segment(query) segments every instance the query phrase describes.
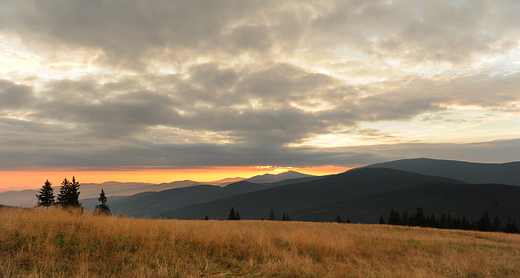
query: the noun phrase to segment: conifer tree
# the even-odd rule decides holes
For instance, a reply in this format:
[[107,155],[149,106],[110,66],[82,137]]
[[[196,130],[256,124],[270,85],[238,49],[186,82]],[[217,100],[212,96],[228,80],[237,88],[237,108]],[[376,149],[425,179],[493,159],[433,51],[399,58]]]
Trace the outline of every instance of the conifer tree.
[[443,229],[446,229],[447,227],[447,223],[445,213],[443,213],[440,220],[439,221],[439,227]]
[[53,188],[51,187],[52,183],[50,183],[47,179],[46,181],[40,190],[38,195],[36,195],[38,202],[37,200],[37,205],[39,206],[43,206],[47,207],[47,208],[55,203],[53,192]]
[[240,220],[240,215],[238,209],[236,212],[236,220]]
[[504,232],[509,233],[520,233],[520,231],[517,224],[515,220],[512,220],[511,216],[510,218],[509,216],[508,221],[504,229]]
[[502,229],[501,222],[499,217],[498,215],[494,218],[493,223],[493,231],[501,231]]
[[66,177],[65,177],[61,184],[60,191],[58,194],[57,199],[57,204],[63,206],[63,207],[67,205],[69,188],[70,183]]
[[447,228],[449,229],[453,229],[453,221],[450,215],[448,213],[446,222],[447,224]]
[[385,224],[385,220],[383,216],[384,215],[381,215],[379,220],[379,224]]
[[351,223],[350,219],[348,217],[345,223]]
[[437,221],[433,213],[432,212],[431,216],[425,218],[427,218],[426,225],[428,227],[437,227],[438,225],[437,226]]
[[409,220],[410,222],[408,215],[408,213],[407,212],[403,212],[402,217],[402,218],[401,222],[403,226],[408,226],[409,224]]
[[228,220],[238,220],[235,218],[237,218],[234,208],[232,207],[228,216]]
[[481,231],[490,231],[492,230],[492,226],[491,222],[490,217],[487,211],[485,211],[478,223],[478,229]]
[[420,207],[418,207],[415,214],[414,215],[414,219],[415,225],[420,226],[425,226],[426,222],[426,217],[425,217],[423,209]]
[[106,204],[107,200],[104,190],[102,188],[100,195],[101,196],[97,199],[102,203],[95,207],[95,213],[99,215],[107,215],[107,216],[111,215],[111,212],[109,206]]
[[393,225],[399,225],[403,222],[402,221],[400,213],[392,208],[390,212],[390,216],[388,220],[388,224]]
[[273,210],[272,208],[269,215],[269,219],[267,220],[272,220],[272,221],[276,220],[274,211]]
[[339,213],[338,213],[336,218],[336,222],[339,223],[343,223],[344,222]]
[[[459,217],[454,217],[453,220],[452,228],[455,229],[461,229],[470,230],[474,229],[472,227],[473,224],[466,218],[466,224],[464,224],[464,219],[462,219]],[[465,228],[463,228],[464,225],[468,226]],[[463,216],[464,218],[466,217],[464,216]]]
[[60,193],[58,195],[58,204],[65,208],[72,207],[81,207],[81,203],[79,203],[79,196],[80,192],[78,191],[80,186],[79,182],[76,181],[74,175],[72,181],[69,181],[65,178],[60,189]]

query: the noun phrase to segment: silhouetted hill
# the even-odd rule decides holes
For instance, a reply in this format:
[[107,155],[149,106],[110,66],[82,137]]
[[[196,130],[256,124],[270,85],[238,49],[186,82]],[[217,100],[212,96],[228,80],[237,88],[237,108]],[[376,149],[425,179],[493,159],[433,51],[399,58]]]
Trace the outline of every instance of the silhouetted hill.
[[[98,199],[101,189],[103,189],[108,197],[115,196],[128,196],[149,191],[157,191],[192,186],[199,184],[198,182],[186,180],[167,183],[157,184],[145,183],[123,182],[115,182],[113,181],[101,183],[80,183],[79,193],[80,191],[80,203],[87,198],[87,203],[90,203],[92,198]],[[31,207],[36,205],[37,201],[36,194],[39,194],[39,189],[32,190],[10,191],[0,192],[0,203],[4,203],[10,205]],[[54,196],[56,196],[59,192],[61,185],[58,183],[52,186],[54,190]]]
[[470,183],[493,183],[515,185],[520,186],[520,162],[514,162],[498,164],[484,163],[475,163],[459,161],[430,159],[426,158],[419,158],[415,159],[407,159],[381,163],[370,165],[362,168],[387,168],[417,173],[427,175],[441,176],[451,178]]
[[158,192],[145,192],[135,195],[113,201],[111,201],[109,197],[108,204],[113,214],[121,214],[133,217],[149,217],[154,216],[161,212],[175,209],[191,205],[210,201],[259,190],[266,189],[275,185],[267,185],[252,183],[245,181],[235,182],[224,187],[209,185],[200,185],[182,188],[171,189]]
[[[121,199],[118,197],[130,196],[145,192],[157,192],[170,189],[187,187],[205,184],[220,186],[225,186],[231,183],[245,179],[243,178],[237,177],[235,178],[229,178],[205,183],[188,180],[178,181],[167,183],[155,184],[149,183],[127,182],[118,182],[112,181],[101,183],[80,183],[80,202],[85,202],[88,210],[92,204],[99,196],[102,188],[105,192],[108,198],[118,196],[114,199]],[[39,189],[29,190],[19,190],[21,191],[12,190],[0,192],[0,203],[16,206],[26,206],[31,207],[36,205],[37,201],[35,195],[39,193]],[[59,192],[60,184],[54,184],[53,187],[55,197]]]
[[314,177],[315,176],[301,173],[294,171],[289,171],[278,174],[270,174],[258,175],[245,180],[246,181],[254,183],[272,183],[279,182],[285,180],[304,178],[310,177]]
[[163,212],[159,216],[165,218],[192,219],[203,219],[206,214],[212,219],[226,219],[232,206],[239,211],[242,219],[254,219],[267,218],[269,211],[273,209],[278,214],[315,206],[396,190],[427,182],[444,182],[461,183],[455,180],[441,177],[429,176],[389,169],[377,168],[366,168],[329,176],[320,179],[294,184],[285,185],[273,188],[235,196],[223,199],[181,208],[173,211]]
[[349,218],[353,223],[377,223],[382,214],[387,220],[391,209],[410,214],[415,212],[418,207],[422,207],[425,213],[440,217],[442,213],[446,213],[453,217],[461,217],[465,216],[469,219],[478,219],[486,210],[492,218],[497,215],[501,216],[504,224],[508,216],[520,221],[520,187],[516,186],[492,184],[462,184],[440,183],[426,183],[403,189],[339,202],[290,212],[291,219],[305,221],[335,221],[338,212],[343,219]]

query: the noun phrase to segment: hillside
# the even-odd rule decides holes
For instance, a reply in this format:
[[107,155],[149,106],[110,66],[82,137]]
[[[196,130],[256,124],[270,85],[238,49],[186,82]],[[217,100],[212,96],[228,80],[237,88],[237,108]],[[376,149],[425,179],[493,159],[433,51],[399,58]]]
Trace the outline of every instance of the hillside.
[[414,159],[406,159],[381,163],[373,164],[363,168],[386,168],[412,172],[421,174],[446,177],[470,183],[489,183],[506,184],[520,186],[520,162],[514,162],[498,164],[486,163],[475,163],[460,161],[444,160],[440,160],[424,158],[418,158]]
[[256,191],[271,187],[274,185],[268,185],[252,183],[245,181],[241,181],[236,183],[230,184],[224,187],[209,185],[200,185],[182,188],[173,189],[156,192],[146,192],[115,200],[109,200],[109,205],[113,214],[120,214],[133,217],[150,217],[155,216],[161,212],[175,209],[195,204],[207,202],[245,193]]
[[285,185],[273,188],[235,196],[210,202],[199,204],[161,213],[158,217],[185,219],[203,219],[207,214],[210,219],[226,219],[232,205],[238,211],[243,219],[258,219],[267,217],[271,209],[280,214],[315,206],[396,190],[427,182],[443,182],[462,183],[458,181],[446,178],[430,176],[383,168],[366,168],[329,176],[320,179],[294,184]]
[[58,209],[10,209],[2,208],[0,215],[0,277],[343,277],[346,273],[350,277],[520,277],[520,236],[500,233],[447,230],[376,225],[267,221],[182,221],[139,219],[112,217],[95,217],[88,213],[74,214]]
[[486,210],[492,218],[497,215],[502,217],[501,221],[505,223],[508,217],[512,217],[516,222],[520,221],[520,187],[515,186],[492,184],[461,184],[439,183],[426,183],[399,190],[339,202],[290,212],[291,220],[314,221],[334,221],[338,213],[344,219],[348,218],[354,223],[378,223],[379,217],[383,214],[386,219],[391,209],[401,212],[414,213],[417,207],[422,207],[426,214],[433,214],[439,217],[444,213],[448,213],[453,217],[461,217],[465,216],[470,219],[478,219]]
[[[229,197],[236,195],[275,187],[283,185],[296,183],[321,178],[314,176],[283,180],[277,182],[260,184],[246,181],[241,181],[229,184],[223,187],[210,185],[198,185],[155,192],[143,192],[130,196],[114,196],[108,197],[108,202],[113,214],[119,214],[134,217],[151,217],[155,216],[161,212],[175,209],[191,205]],[[98,203],[97,198],[90,198],[81,201],[86,210],[93,210]]]

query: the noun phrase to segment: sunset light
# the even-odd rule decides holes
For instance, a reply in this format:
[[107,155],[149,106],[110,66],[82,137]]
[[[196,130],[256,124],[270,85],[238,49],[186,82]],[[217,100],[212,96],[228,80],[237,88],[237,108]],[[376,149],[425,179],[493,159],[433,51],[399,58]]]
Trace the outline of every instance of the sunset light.
[[45,1],[7,1],[0,3],[0,190],[11,188],[36,188],[48,177],[56,182],[64,176],[77,175],[82,182],[129,181],[158,183],[184,180],[209,181],[238,176],[243,177],[291,170],[311,174],[330,174],[373,163],[406,158],[424,157],[498,163],[518,160],[520,156],[520,42],[518,1],[437,1],[429,4],[419,1],[219,1],[171,2],[131,0],[121,9],[121,2]]
[[47,179],[52,182],[55,186],[59,186],[64,177],[70,179],[74,176],[81,183],[101,183],[109,181],[128,182],[157,183],[167,183],[175,181],[190,180],[200,182],[208,182],[217,181],[222,179],[240,177],[245,178],[249,178],[253,176],[267,174],[279,174],[290,170],[313,175],[326,175],[335,174],[349,170],[351,168],[334,166],[329,165],[327,166],[298,168],[298,167],[255,166],[247,167],[213,167],[194,169],[132,169],[113,171],[54,170],[30,171],[2,171],[2,179],[0,191],[9,190],[13,190],[36,189],[40,188]]
[[520,277],[520,17],[520,0],[353,0],[0,0],[0,277],[470,277]]

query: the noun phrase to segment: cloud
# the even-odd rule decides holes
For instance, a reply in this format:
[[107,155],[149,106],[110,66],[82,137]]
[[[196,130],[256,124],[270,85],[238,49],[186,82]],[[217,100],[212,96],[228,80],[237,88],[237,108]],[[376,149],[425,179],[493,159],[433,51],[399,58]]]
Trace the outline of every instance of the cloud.
[[[64,1],[54,0],[43,3],[39,1],[29,1],[22,3],[15,1],[6,1],[2,4],[8,12],[3,13],[2,25],[5,30],[18,33],[27,43],[45,45],[50,52],[57,46],[63,49],[68,47],[92,50],[101,50],[97,61],[104,64],[136,70],[143,70],[147,65],[147,60],[166,49],[172,53],[194,49],[210,51],[213,44],[218,43],[220,34],[229,23],[241,19],[246,13],[254,10],[256,4],[240,1],[164,1],[160,0],[151,2],[139,0],[131,1]],[[246,29],[237,29],[234,36],[235,46],[240,47],[240,40],[245,41],[250,35]]]
[[425,6],[421,1],[358,1],[345,4],[316,19],[315,23],[316,33],[324,32],[330,36],[326,43],[332,42],[343,48],[345,44],[341,36],[349,38],[346,42],[355,46],[363,53],[402,60],[406,62],[418,63],[431,61],[436,62],[446,62],[457,64],[470,62],[478,56],[493,53],[506,53],[517,48],[520,34],[512,26],[504,23],[511,23],[512,17],[501,18],[505,14],[511,16],[511,9],[519,9],[518,4],[510,1],[463,1],[453,2],[447,1],[431,3]]
[[[278,164],[319,165],[336,163],[344,166],[345,161],[376,162],[386,159],[407,157],[414,154],[435,156],[434,149],[448,156],[441,148],[456,150],[457,144],[402,144],[368,148],[345,148],[291,147],[320,136],[331,134],[354,135],[364,141],[385,142],[382,138],[393,138],[402,143],[410,138],[399,138],[400,130],[384,130],[382,122],[407,123],[422,119],[419,124],[437,129],[440,122],[457,128],[484,118],[491,113],[510,118],[520,112],[519,67],[508,60],[519,57],[519,1],[382,1],[192,1],[140,0],[120,1],[5,0],[0,2],[0,41],[11,39],[17,42],[3,46],[22,45],[28,49],[12,47],[13,57],[30,57],[36,66],[17,71],[15,63],[8,65],[14,69],[0,79],[0,139],[7,147],[1,152],[11,159],[0,167],[31,165],[121,166],[150,165],[182,166]],[[470,157],[470,150],[478,150],[477,145],[464,145],[461,157]],[[481,146],[484,154],[500,145],[498,141]],[[465,109],[476,111],[473,118],[466,118],[456,112]]]
[[339,80],[327,75],[308,72],[301,68],[285,64],[275,64],[257,69],[244,69],[220,68],[214,63],[193,65],[185,75],[150,75],[134,78],[124,77],[116,81],[101,83],[91,76],[76,80],[57,80],[48,82],[35,103],[30,87],[8,84],[26,92],[16,96],[25,96],[24,109],[32,111],[27,119],[60,123],[82,131],[86,135],[92,137],[112,138],[148,136],[153,128],[172,128],[190,132],[213,132],[230,142],[270,146],[275,146],[301,142],[310,137],[359,126],[366,122],[395,121],[407,121],[422,115],[446,110],[450,106],[479,106],[483,109],[512,109],[506,104],[520,101],[515,85],[518,74],[495,76],[484,74],[435,80],[417,77],[383,82],[369,86],[346,86]]
[[97,63],[140,71],[144,70],[153,63],[167,60],[175,63],[189,62],[195,55],[219,59],[224,57],[228,59],[245,54],[253,55],[257,60],[270,59],[272,53],[282,52],[292,54],[297,50],[306,50],[311,45],[333,53],[346,47],[358,55],[379,56],[383,55],[410,62],[441,61],[458,64],[468,62],[478,56],[493,53],[505,53],[517,48],[520,36],[514,27],[518,25],[518,18],[513,11],[519,9],[517,1],[482,1],[436,2],[426,6],[420,1],[329,1],[325,3],[310,1],[296,1],[280,3],[273,1],[146,1],[142,0],[124,1],[55,1],[31,1],[2,1],[3,11],[0,26],[4,31],[17,34],[26,44],[39,45],[57,56],[59,51],[74,48],[85,49],[97,54]]
[[[520,139],[458,144],[452,143],[411,143],[383,144],[364,146],[328,148],[274,146],[266,148],[244,143],[224,144],[198,142],[171,142],[159,142],[143,139],[113,141],[101,138],[93,140],[68,129],[45,125],[36,126],[32,123],[0,121],[0,131],[3,135],[0,139],[0,143],[5,147],[0,150],[0,155],[4,158],[0,162],[0,169],[27,169],[52,167],[103,170],[142,167],[157,167],[190,168],[194,167],[271,165],[299,167],[322,165],[331,165],[354,167],[379,162],[405,158],[425,157],[483,162],[504,162],[517,160],[520,148]],[[358,133],[368,136],[380,136],[379,132],[372,130],[362,130]],[[23,138],[18,137],[21,132],[26,134]]]
[[0,111],[8,109],[20,109],[33,103],[35,99],[33,92],[29,86],[22,85],[18,85],[10,81],[0,79]]

